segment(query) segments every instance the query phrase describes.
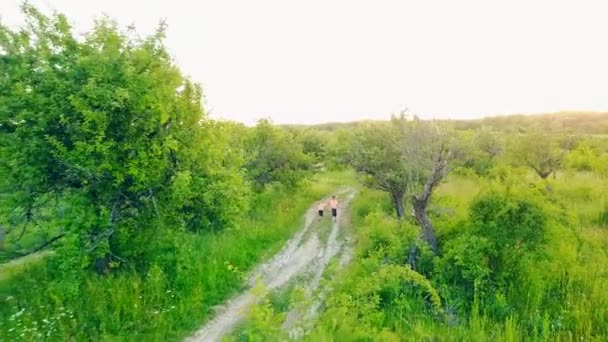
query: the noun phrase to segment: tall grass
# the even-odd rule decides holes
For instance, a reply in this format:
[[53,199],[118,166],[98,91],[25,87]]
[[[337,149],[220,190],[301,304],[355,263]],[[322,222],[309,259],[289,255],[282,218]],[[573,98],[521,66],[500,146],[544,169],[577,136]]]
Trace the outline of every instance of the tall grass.
[[[417,226],[407,218],[403,223],[396,220],[384,194],[368,189],[363,189],[353,203],[353,230],[356,236],[356,259],[351,267],[332,285],[335,289],[328,299],[325,312],[321,315],[316,328],[306,340],[345,341],[375,340],[380,341],[536,341],[559,340],[563,341],[584,340],[600,341],[608,338],[608,228],[603,221],[608,193],[608,179],[598,174],[582,172],[562,172],[554,179],[543,181],[533,177],[526,177],[518,182],[463,175],[451,175],[438,189],[433,198],[431,214],[441,239],[450,239],[459,235],[465,228],[470,204],[488,188],[531,194],[548,216],[546,243],[538,253],[545,258],[522,261],[518,284],[514,284],[506,290],[520,295],[503,304],[508,309],[503,317],[492,316],[483,304],[473,303],[471,312],[454,309],[444,301],[444,313],[440,315],[433,312],[419,278],[414,276],[397,282],[389,277],[379,285],[376,279],[389,267],[405,264],[407,247],[417,237]],[[458,284],[442,284],[440,279],[436,279],[437,266],[431,257],[429,264],[419,266],[441,295],[446,286],[455,289]],[[501,303],[501,297],[486,302]]]
[[197,234],[175,231],[172,236],[181,247],[174,255],[162,255],[162,258],[175,260],[176,269],[169,269],[158,266],[152,266],[146,275],[130,271],[104,276],[89,274],[79,279],[75,293],[69,293],[45,262],[30,267],[22,273],[0,281],[0,340],[37,340],[41,339],[62,341],[71,340],[118,340],[157,341],[176,340],[187,335],[211,316],[214,307],[232,295],[243,286],[245,274],[261,260],[277,251],[301,224],[303,214],[313,201],[328,194],[346,179],[352,179],[352,173],[342,172],[317,176],[298,191],[292,192],[279,189],[272,190],[257,197],[252,209],[236,227],[216,233],[203,233]]

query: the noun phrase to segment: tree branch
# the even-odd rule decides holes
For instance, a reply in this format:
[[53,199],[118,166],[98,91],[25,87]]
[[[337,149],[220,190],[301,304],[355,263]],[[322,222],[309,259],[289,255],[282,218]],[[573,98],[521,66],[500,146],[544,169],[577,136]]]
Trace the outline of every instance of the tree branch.
[[21,257],[36,253],[42,250],[56,241],[62,238],[67,234],[63,233],[56,236],[45,242],[39,246],[27,252],[23,253],[15,253],[16,256]]

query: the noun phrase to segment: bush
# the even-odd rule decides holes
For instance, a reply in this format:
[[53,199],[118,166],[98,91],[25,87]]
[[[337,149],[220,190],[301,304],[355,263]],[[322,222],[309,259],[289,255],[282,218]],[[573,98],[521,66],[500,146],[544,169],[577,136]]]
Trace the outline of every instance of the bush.
[[461,235],[446,243],[445,252],[440,261],[436,276],[447,299],[459,308],[469,311],[475,301],[479,301],[479,305],[483,306],[487,312],[502,320],[512,313],[507,303],[517,302],[518,298],[512,297],[510,292],[514,288],[525,286],[521,281],[522,263],[526,258],[534,257],[545,241],[546,227],[546,218],[542,209],[530,201],[496,192],[490,192],[478,198],[471,206],[468,220],[462,224],[466,229]]

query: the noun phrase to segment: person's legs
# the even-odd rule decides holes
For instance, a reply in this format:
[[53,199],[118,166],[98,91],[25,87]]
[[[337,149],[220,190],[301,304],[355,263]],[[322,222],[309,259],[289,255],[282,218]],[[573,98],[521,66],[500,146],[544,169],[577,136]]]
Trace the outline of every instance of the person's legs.
[[337,210],[336,208],[332,208],[332,212],[333,222],[336,222],[337,220]]

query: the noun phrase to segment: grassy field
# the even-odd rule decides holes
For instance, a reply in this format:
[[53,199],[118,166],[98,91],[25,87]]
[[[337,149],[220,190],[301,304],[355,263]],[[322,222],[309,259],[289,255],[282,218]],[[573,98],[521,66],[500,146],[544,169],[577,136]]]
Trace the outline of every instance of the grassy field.
[[567,172],[545,182],[540,182],[529,176],[519,182],[500,181],[483,178],[453,174],[439,187],[433,201],[432,218],[442,240],[448,241],[464,233],[470,205],[486,192],[498,189],[520,195],[524,193],[537,203],[543,204],[544,213],[550,216],[544,246],[533,253],[543,256],[537,261],[520,263],[522,275],[505,291],[518,291],[523,294],[504,305],[504,316],[496,316],[491,306],[501,302],[495,298],[488,299],[468,313],[450,309],[449,302],[442,299],[442,311],[435,311],[429,302],[433,287],[442,298],[449,298],[446,285],[456,292],[458,284],[446,284],[441,277],[441,259],[428,259],[428,264],[421,266],[421,274],[413,273],[403,266],[406,257],[404,248],[418,235],[414,221],[397,222],[385,194],[365,188],[353,204],[353,225],[356,237],[356,259],[353,265],[332,284],[335,290],[327,301],[325,310],[318,319],[316,328],[306,339],[312,341],[355,341],[366,340],[387,341],[410,340],[482,341],[561,340],[565,341],[582,340],[601,341],[608,337],[608,227],[604,219],[608,194],[608,179],[600,175],[583,172]]
[[251,213],[235,228],[215,234],[193,234],[176,232],[175,237],[182,247],[178,255],[162,255],[158,257],[175,259],[178,269],[168,270],[153,266],[143,278],[132,272],[120,273],[109,276],[101,277],[89,274],[78,280],[78,288],[66,289],[62,279],[55,279],[45,266],[45,260],[32,264],[23,272],[0,280],[0,336],[12,340],[18,339],[33,340],[41,338],[60,341],[75,339],[128,340],[176,340],[187,335],[207,319],[215,306],[240,289],[247,272],[261,260],[277,251],[301,224],[303,212],[316,200],[329,194],[347,179],[352,179],[352,173],[327,173],[316,177],[299,191],[293,193],[271,192],[260,196]]

